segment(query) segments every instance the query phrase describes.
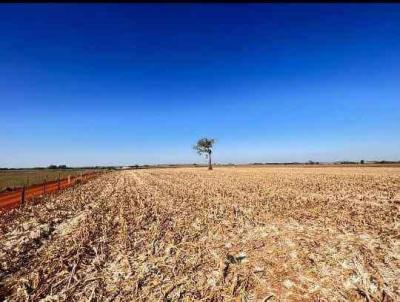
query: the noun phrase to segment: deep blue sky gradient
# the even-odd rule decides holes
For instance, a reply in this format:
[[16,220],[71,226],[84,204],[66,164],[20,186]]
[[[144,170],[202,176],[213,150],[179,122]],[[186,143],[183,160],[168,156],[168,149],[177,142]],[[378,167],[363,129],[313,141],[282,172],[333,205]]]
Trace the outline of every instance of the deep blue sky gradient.
[[0,166],[17,167],[55,164],[82,165],[112,164],[181,163],[205,162],[190,148],[198,137],[207,136],[216,137],[215,160],[221,162],[323,161],[373,159],[400,160],[400,5],[368,4],[345,5],[335,4],[312,5],[232,4],[141,5],[137,4],[36,5],[2,4],[0,10]]

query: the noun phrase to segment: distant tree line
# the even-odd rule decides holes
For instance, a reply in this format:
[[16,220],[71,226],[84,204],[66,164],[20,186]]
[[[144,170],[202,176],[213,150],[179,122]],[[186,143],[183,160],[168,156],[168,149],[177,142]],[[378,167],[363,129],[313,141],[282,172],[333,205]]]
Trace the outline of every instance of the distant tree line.
[[345,165],[350,164],[367,164],[365,163],[372,164],[400,164],[400,161],[389,161],[385,160],[379,161],[370,161],[366,162],[365,160],[355,161],[345,161],[327,162],[321,163],[317,161],[314,161],[310,160],[306,162],[264,162],[266,163],[259,162],[255,162],[250,164],[253,165],[299,165],[303,164],[308,165],[332,164],[341,164]]
[[[248,164],[256,166],[269,165],[299,165],[304,164],[309,165],[332,164],[339,164],[343,165],[358,164],[400,164],[400,160],[398,161],[390,161],[386,160],[376,161],[367,161],[363,160],[357,161],[340,161],[328,163],[328,162],[321,163],[317,161],[310,160],[307,162],[264,162],[266,163],[258,162],[250,163]],[[0,168],[0,170],[33,170],[56,169],[93,170],[108,170],[112,169],[114,170],[123,168],[120,166],[91,166],[73,167],[69,167],[66,165],[56,165],[52,164],[47,167],[20,168]],[[192,164],[173,164],[143,165],[134,165],[124,166],[130,169],[140,169],[154,168],[173,167],[186,166],[201,167],[205,166],[194,163]],[[236,166],[232,162],[227,164],[216,164],[219,166]]]
[[65,165],[57,165],[59,166],[55,165],[50,165],[49,164],[48,169],[67,169],[69,168]]

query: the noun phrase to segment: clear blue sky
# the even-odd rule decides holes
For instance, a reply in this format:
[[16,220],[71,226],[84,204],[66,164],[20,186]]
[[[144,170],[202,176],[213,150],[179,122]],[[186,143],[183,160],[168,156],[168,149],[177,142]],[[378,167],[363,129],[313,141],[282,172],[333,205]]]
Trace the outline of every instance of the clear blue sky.
[[205,163],[191,148],[200,136],[216,137],[215,160],[221,162],[323,161],[373,159],[400,160],[400,5],[367,4],[345,5],[332,4],[318,5],[225,4],[213,5],[198,4],[174,5],[46,5],[3,4],[0,8],[0,166],[15,167],[61,164],[71,165],[171,163]]

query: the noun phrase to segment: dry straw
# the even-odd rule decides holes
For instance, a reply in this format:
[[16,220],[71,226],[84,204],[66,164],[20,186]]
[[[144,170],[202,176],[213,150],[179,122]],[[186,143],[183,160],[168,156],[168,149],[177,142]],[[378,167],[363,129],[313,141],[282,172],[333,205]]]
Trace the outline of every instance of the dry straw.
[[93,181],[0,216],[0,300],[21,301],[215,301],[400,301],[400,257],[400,168],[328,168],[270,167],[266,168],[217,168],[212,172],[200,169],[172,169],[125,171],[108,174]]

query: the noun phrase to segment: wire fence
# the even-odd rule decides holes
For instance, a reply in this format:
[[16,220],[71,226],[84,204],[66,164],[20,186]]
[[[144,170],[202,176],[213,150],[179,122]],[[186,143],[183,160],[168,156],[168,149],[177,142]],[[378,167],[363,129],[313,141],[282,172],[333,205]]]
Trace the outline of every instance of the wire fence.
[[4,212],[21,206],[27,202],[36,198],[42,197],[47,194],[53,193],[73,186],[79,183],[83,183],[87,181],[96,177],[105,172],[91,172],[75,176],[69,176],[65,178],[59,178],[53,181],[46,181],[42,183],[29,186],[24,186],[20,188],[15,189],[11,191],[0,193],[0,212]]

